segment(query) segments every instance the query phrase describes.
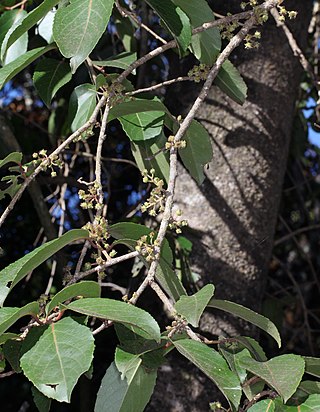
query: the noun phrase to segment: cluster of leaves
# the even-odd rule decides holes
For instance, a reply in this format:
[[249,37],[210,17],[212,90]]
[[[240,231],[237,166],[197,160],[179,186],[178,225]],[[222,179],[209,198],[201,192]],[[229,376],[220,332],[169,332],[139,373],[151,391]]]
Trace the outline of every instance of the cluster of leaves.
[[[114,325],[120,344],[116,349],[114,361],[107,370],[97,396],[95,411],[143,411],[153,393],[158,369],[165,361],[165,356],[174,348],[192,362],[217,385],[226,398],[232,411],[237,411],[245,401],[250,412],[269,411],[314,410],[320,403],[319,383],[303,380],[305,373],[320,378],[320,360],[294,355],[284,355],[268,360],[258,342],[246,337],[218,340],[218,351],[210,347],[204,339],[193,340],[188,333],[190,326],[197,328],[202,314],[207,307],[226,311],[254,324],[272,336],[280,347],[280,338],[276,327],[268,319],[234,303],[215,299],[213,285],[207,285],[189,297],[181,280],[174,271],[172,250],[167,239],[162,245],[155,280],[174,303],[173,322],[162,333],[157,322],[148,312],[122,301],[101,297],[101,289],[97,281],[83,281],[67,285],[43,304],[41,300],[18,307],[2,307],[11,290],[34,269],[72,242],[90,238],[86,229],[74,229],[34,250],[0,271],[0,342],[2,346],[2,370],[9,364],[16,373],[23,373],[33,385],[34,400],[40,411],[49,411],[51,398],[61,402],[70,402],[72,392],[80,376],[90,371],[94,355],[94,336],[90,327],[89,318],[100,319],[105,328]],[[58,91],[73,79],[78,68],[85,62],[99,68],[112,67],[132,73],[137,55],[119,29],[123,52],[106,60],[90,60],[89,56],[107,30],[107,26],[112,15],[112,23],[120,19],[117,27],[126,27],[125,18],[117,16],[113,0],[45,0],[28,11],[21,9],[5,10],[0,18],[0,58],[2,66],[0,70],[0,88],[15,76],[36,61],[33,78],[34,85],[43,101],[49,108]],[[159,98],[149,96],[133,97],[134,86],[127,80],[117,84],[118,73],[102,74],[95,75],[93,82],[77,85],[70,96],[66,133],[78,131],[93,115],[100,95],[113,96],[108,121],[118,119],[131,144],[133,155],[140,170],[154,169],[156,175],[168,183],[170,165],[166,145],[166,133],[176,133],[180,121],[174,117]],[[221,49],[220,31],[216,27],[193,35],[192,30],[215,17],[205,0],[191,2],[183,0],[145,0],[163,23],[164,29],[175,39],[178,53],[183,56],[190,52],[198,59],[200,65],[213,66]],[[212,150],[209,135],[201,124],[193,120],[184,137],[186,145],[178,150],[184,166],[199,184],[204,180],[203,166],[212,159]],[[214,82],[238,103],[242,104],[246,96],[246,85],[235,67],[227,59]],[[134,250],[141,239],[150,236],[151,229],[143,225],[122,222],[109,226],[108,233],[117,243]],[[13,197],[26,177],[21,154],[13,153],[0,162],[0,168],[12,162],[17,164],[12,171],[19,174],[7,176],[8,187],[0,195]],[[22,334],[8,331],[20,318],[31,315],[32,319]],[[29,35],[36,29],[41,39],[39,47],[30,48]],[[82,142],[95,132],[89,127],[79,136]],[[260,400],[259,395],[268,387],[268,400]],[[143,254],[138,257],[148,269],[150,264]],[[219,409],[218,404],[212,404],[212,409]],[[131,27],[131,39],[136,29]]]

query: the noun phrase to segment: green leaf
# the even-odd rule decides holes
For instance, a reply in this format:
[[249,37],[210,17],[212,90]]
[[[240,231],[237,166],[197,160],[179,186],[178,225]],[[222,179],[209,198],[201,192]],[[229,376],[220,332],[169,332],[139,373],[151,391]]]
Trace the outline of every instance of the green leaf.
[[204,165],[211,161],[213,155],[211,143],[209,134],[203,126],[198,122],[194,120],[188,129],[183,138],[186,142],[186,147],[182,149],[179,149],[179,154],[184,165],[194,179],[200,184],[204,181],[205,176],[203,170]]
[[313,394],[308,397],[308,398],[303,404],[296,408],[296,411],[299,412],[309,412],[314,411],[312,412],[317,412],[319,411],[320,401],[320,395],[318,394]]
[[275,412],[275,403],[273,400],[267,399],[265,399],[255,404],[248,409],[248,412]]
[[160,331],[159,326],[152,316],[147,312],[141,309],[126,303],[115,300],[104,298],[85,298],[73,302],[67,306],[68,309],[90,316],[109,320],[123,324],[126,326],[133,327],[135,333],[147,339],[153,339],[157,341],[160,339]]
[[303,357],[305,362],[305,372],[309,374],[318,378],[320,378],[320,358],[310,357]]
[[9,340],[4,344],[3,349],[4,357],[9,364],[16,373],[20,373],[21,372],[20,363],[20,359],[22,343],[21,341],[13,340]]
[[5,308],[0,308],[0,335],[2,334],[19,319],[24,316],[29,315],[37,315],[39,311],[39,304],[36,302],[32,302],[20,308],[7,307]]
[[114,14],[114,19],[115,27],[117,32],[117,36],[122,44],[126,52],[135,52],[137,49],[137,40],[135,37],[136,28],[134,24],[131,19],[123,18],[115,9]]
[[[172,265],[173,257],[171,249],[167,240],[165,240],[162,247],[160,259],[160,263],[157,270],[156,279],[174,301],[178,300],[180,296],[186,294],[185,290],[181,282],[172,269]],[[144,235],[148,235],[152,230],[143,225],[141,225],[129,222],[123,222],[116,224],[109,227],[109,232],[114,238],[124,240],[126,241],[122,243],[129,245],[129,247],[134,248],[136,241]]]
[[81,229],[75,229],[66,233],[59,238],[46,243],[42,245],[0,271],[0,306],[2,306],[7,296],[13,287],[21,280],[32,270],[41,264],[65,246],[76,240],[89,237],[88,231]]
[[160,178],[167,182],[168,182],[169,178],[169,172],[170,168],[169,163],[169,155],[168,151],[163,150],[167,141],[167,139],[163,132],[159,136],[153,139],[147,140],[149,141],[131,142],[131,147],[132,153],[134,157],[138,167],[141,172],[146,169],[148,170],[155,169],[155,176]]
[[69,66],[62,61],[57,60],[49,58],[45,58],[38,63],[35,69],[33,80],[35,86],[40,96],[47,106],[49,107],[52,99],[60,88],[70,81],[72,77]]
[[[0,337],[0,345],[2,345],[8,341],[11,340],[18,338],[19,338],[19,335],[14,333],[3,333]],[[0,309],[1,311],[1,307]]]
[[91,84],[83,84],[76,87],[72,93],[70,98],[68,116],[68,122],[70,125],[72,132],[73,132],[80,128],[91,116],[95,108],[96,104],[96,98],[97,94],[95,86]]
[[136,361],[136,367],[131,369],[123,379],[121,379],[121,375],[114,362],[109,367],[102,381],[98,392],[97,399],[94,411],[97,412],[107,411],[118,412],[143,412],[152,395],[155,385],[157,372],[154,370],[148,370],[144,368],[140,361]]
[[71,58],[70,62],[72,73],[76,71],[79,66],[88,56],[94,48],[105,31],[113,8],[114,0],[72,0],[67,7],[59,8],[55,17],[53,29],[53,35],[61,53],[64,57]]
[[[246,369],[241,366],[240,362],[242,358],[246,358],[252,356],[252,355],[247,348],[241,350],[238,345],[233,343],[227,344],[219,345],[219,351],[227,361],[232,371],[236,373],[242,385],[243,391],[248,399],[251,400],[259,393],[262,392],[265,386],[265,382],[261,380],[255,381],[249,381],[252,375],[247,373]],[[247,381],[245,385],[243,385],[245,381]]]
[[169,31],[177,41],[181,55],[183,55],[187,49],[191,41],[191,29],[190,22],[188,17],[181,8],[176,6],[171,0],[145,0],[155,11],[162,20]]
[[167,110],[163,103],[156,99],[152,100],[146,99],[135,99],[133,100],[127,101],[119,104],[115,106],[110,109],[109,120],[110,121],[116,118],[119,118],[127,115],[139,113],[141,112],[156,111],[166,112]]
[[100,297],[101,293],[101,287],[97,282],[93,281],[84,281],[77,283],[66,287],[57,293],[52,299],[46,308],[46,314],[49,314],[55,307],[64,302],[77,296],[81,296],[87,298]]
[[18,165],[21,164],[22,158],[22,153],[18,152],[13,152],[4,158],[5,159],[0,160],[0,168],[7,164],[11,162],[17,163]]
[[261,378],[265,381],[278,392],[285,402],[294,394],[303,376],[305,367],[305,363],[302,357],[297,355],[283,355],[274,358],[266,362],[258,362],[251,358],[245,358],[240,360],[240,365]]
[[181,296],[178,302],[174,306],[178,314],[183,316],[193,327],[198,327],[200,318],[208,303],[214,294],[214,287],[212,284],[208,284],[192,296]]
[[[212,66],[214,63],[221,48],[221,40],[220,33],[218,28],[212,28],[200,33],[193,35],[191,41],[191,50],[198,60],[202,63]],[[213,11],[209,6],[206,0],[189,1],[181,0],[173,0],[173,3],[178,6],[186,13],[190,20],[193,29],[207,22],[212,21],[215,19]]]
[[0,373],[4,372],[4,371],[6,367],[6,361],[3,354],[3,350],[4,349],[0,348]]
[[0,200],[2,200],[5,196],[7,193],[12,199],[19,189],[21,185],[18,180],[18,177],[20,176],[14,175],[9,175],[11,176],[6,176],[1,179],[2,182],[6,182],[8,185],[6,189],[2,190],[0,190]]
[[106,67],[114,67],[125,70],[136,60],[137,60],[137,53],[135,52],[123,52],[115,56],[111,56],[111,57],[105,60],[99,61],[101,60],[93,60],[92,63],[99,66]]
[[229,301],[223,300],[212,299],[208,305],[208,307],[219,309],[232,314],[245,320],[253,324],[263,330],[275,339],[279,347],[281,347],[281,339],[278,331],[274,323],[265,317],[253,311],[238,304]]
[[161,134],[164,122],[164,112],[156,111],[150,111],[146,112],[141,112],[128,115],[120,117],[119,120],[121,124],[123,129],[131,141],[142,141],[154,138]]
[[51,399],[50,399],[41,393],[36,387],[32,387],[31,390],[33,398],[33,400],[39,412],[48,412],[50,411],[51,403]]
[[[0,21],[0,45],[4,44],[4,48],[7,39],[14,30],[16,26],[17,27],[27,14],[26,10],[19,9],[21,10],[12,10],[5,13],[1,16]],[[13,61],[23,54],[27,51],[28,41],[28,34],[24,33],[21,37],[14,42],[3,55],[1,53],[1,60],[3,66]]]
[[7,33],[12,27],[19,17],[22,17],[27,14],[24,10],[19,9],[19,10],[15,9],[13,10],[9,10],[4,13],[0,16],[0,49]]
[[159,343],[151,340],[145,339],[137,334],[133,331],[127,327],[123,326],[122,324],[116,323],[114,327],[122,349],[127,352],[137,355],[142,355],[148,352],[156,350],[164,346],[167,342],[167,340],[162,339]]
[[[275,412],[317,412],[319,411],[320,399],[320,395],[316,394],[312,394],[303,404],[301,404],[298,406],[288,406],[283,404],[280,398],[276,398],[274,401],[275,407]],[[251,408],[250,410],[249,408],[250,412],[252,412]]]
[[169,264],[165,258],[160,258],[160,263],[157,269],[156,275],[155,277],[157,281],[168,295],[169,295],[174,302],[178,300],[182,295],[186,295],[185,289],[177,275],[173,269],[171,264]]
[[141,364],[142,363],[142,359],[137,355],[127,352],[120,348],[116,349],[115,359],[115,363],[118,370],[121,374],[121,379],[124,379],[126,377],[130,377]]
[[44,47],[40,47],[29,51],[22,55],[20,57],[8,64],[4,67],[0,69],[0,90],[4,85],[4,84],[13,78],[17,74],[20,72],[31,63],[44,54],[48,51],[54,49],[56,45],[52,44]]
[[314,381],[310,381],[306,380],[301,382],[297,390],[294,395],[290,398],[290,403],[296,405],[300,403],[305,401],[308,397],[309,395],[314,394],[320,394],[320,382]]
[[248,375],[245,369],[239,363],[239,359],[250,356],[259,361],[267,361],[266,355],[261,347],[258,342],[253,339],[249,337],[239,337],[236,342],[229,343],[227,342],[219,345],[219,351],[224,357],[227,361],[231,369],[236,373],[239,378],[241,383],[244,383],[245,379],[247,379],[247,384],[242,387],[245,394],[248,399],[251,400],[259,393],[263,391],[266,382],[259,380],[248,384],[251,374]]
[[242,77],[236,67],[227,59],[222,66],[214,82],[216,85],[232,99],[236,102],[242,105],[245,101],[247,96],[247,87]]
[[36,388],[46,396],[57,400],[61,402],[70,402],[71,394],[74,387],[79,377],[89,369],[93,358],[94,344],[94,339],[89,329],[68,317],[50,325],[33,347],[21,357],[20,364],[23,371],[27,378],[33,383]]
[[54,19],[56,11],[54,10],[50,10],[44,17],[40,22],[38,25],[38,32],[41,37],[46,40],[48,44],[54,42],[53,35],[53,27]]
[[44,0],[41,4],[25,16],[13,30],[8,32],[2,44],[1,51],[1,58],[2,60],[6,52],[11,45],[38,22],[42,18],[60,1],[58,0]]
[[183,339],[172,342],[178,351],[195,365],[213,381],[228,400],[230,405],[234,411],[238,409],[240,402],[242,391],[238,377],[229,369],[227,363],[219,353],[213,349],[210,348],[204,344],[190,339]]

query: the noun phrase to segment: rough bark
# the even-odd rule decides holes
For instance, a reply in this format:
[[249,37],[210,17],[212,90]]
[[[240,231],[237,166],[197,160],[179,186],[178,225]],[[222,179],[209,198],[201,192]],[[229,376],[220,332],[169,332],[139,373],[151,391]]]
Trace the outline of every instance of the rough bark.
[[[214,86],[198,117],[211,134],[214,156],[206,172],[207,178],[199,188],[182,167],[178,178],[176,198],[192,230],[190,238],[193,242],[192,262],[194,270],[201,274],[200,285],[213,282],[216,287],[216,296],[234,301],[256,310],[260,309],[272,246],[283,179],[285,171],[292,124],[295,113],[295,106],[301,74],[299,63],[292,53],[283,34],[271,20],[263,29],[263,37],[259,51],[238,51],[234,58],[234,63],[240,70],[248,86],[248,99],[242,107],[236,104]],[[215,400],[215,395],[209,388],[214,385],[204,381],[201,373],[180,358],[171,359],[170,364],[159,375],[157,386],[148,411],[207,411],[209,401]],[[201,330],[213,336],[220,335],[253,334],[252,328],[218,312],[212,313],[207,312],[202,319]],[[306,43],[307,29],[312,7],[312,1],[288,1],[287,9],[299,10],[299,18],[293,25],[296,38],[303,48]],[[171,107],[183,107],[182,112],[187,112],[198,91],[194,85],[188,86],[183,85],[170,94]],[[220,4],[229,10],[240,2],[236,1],[219,2],[214,1],[214,10]]]

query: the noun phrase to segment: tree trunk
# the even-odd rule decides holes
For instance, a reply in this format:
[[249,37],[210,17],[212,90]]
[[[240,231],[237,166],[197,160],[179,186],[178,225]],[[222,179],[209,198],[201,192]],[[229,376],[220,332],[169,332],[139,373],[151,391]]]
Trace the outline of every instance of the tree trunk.
[[[272,250],[274,234],[293,120],[301,73],[299,62],[292,52],[283,34],[271,18],[264,28],[260,48],[256,51],[239,50],[233,56],[234,63],[241,72],[248,86],[248,98],[242,107],[232,101],[214,86],[198,117],[209,132],[212,139],[214,157],[206,172],[207,179],[199,187],[181,166],[177,184],[176,201],[183,212],[183,218],[187,219],[192,232],[190,238],[193,242],[192,262],[194,270],[202,276],[198,286],[213,283],[216,288],[216,297],[228,299],[259,311],[263,296],[268,264]],[[209,402],[217,399],[211,383],[188,362],[174,356],[166,367],[159,374],[155,392],[147,411],[207,411]],[[211,336],[254,335],[252,327],[217,312],[208,312],[203,316],[200,329]],[[306,44],[307,30],[312,8],[312,1],[300,1],[286,2],[287,10],[298,10],[299,16],[292,26],[297,40],[303,48]],[[192,85],[175,86],[174,92],[169,93],[170,108],[183,106],[182,113],[186,113],[196,96],[199,89]],[[236,1],[214,2],[214,10],[225,13],[240,3]],[[217,10],[219,3],[226,9]]]

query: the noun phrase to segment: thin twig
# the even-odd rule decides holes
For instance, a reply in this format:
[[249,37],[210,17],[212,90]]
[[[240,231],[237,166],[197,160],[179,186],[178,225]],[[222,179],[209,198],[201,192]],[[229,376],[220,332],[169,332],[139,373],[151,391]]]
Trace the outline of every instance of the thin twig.
[[290,231],[290,233],[274,241],[274,246],[278,246],[280,244],[297,236],[298,235],[309,231],[318,230],[320,229],[320,224],[314,224],[316,225],[312,225],[298,229],[294,231]]
[[130,259],[137,257],[140,254],[136,251],[133,251],[121,256],[113,258],[101,265],[99,265],[89,270],[84,272],[80,272],[71,279],[68,283],[68,285],[75,283],[79,280],[90,275],[94,273],[100,272],[106,269],[106,268]]
[[114,322],[110,321],[107,320],[103,322],[98,328],[93,331],[92,332],[93,335],[95,335],[108,328],[114,324],[112,323]]
[[164,44],[168,43],[160,36],[142,22],[139,19],[136,15],[136,14],[125,9],[120,5],[118,0],[116,0],[115,4],[120,14],[124,17],[130,18],[141,28],[145,30],[149,33],[157,40]]
[[126,95],[131,96],[135,95],[136,94],[147,92],[151,92],[160,88],[168,86],[174,83],[185,81],[193,81],[193,79],[188,76],[181,76],[174,79],[172,79],[147,87],[132,91],[133,92],[127,92]]
[[157,283],[153,281],[153,282],[150,283],[150,287],[152,288],[163,303],[170,314],[174,314],[175,310],[172,304],[168,298]]
[[254,396],[252,400],[248,402],[247,407],[246,405],[245,411],[246,411],[257,402],[262,398],[267,397],[271,399],[273,399],[279,395],[274,391],[270,390],[266,390],[264,391],[263,391]]
[[14,375],[16,373],[13,369],[12,371],[4,372],[5,373],[0,373],[0,379],[3,378],[4,378]]
[[104,197],[102,185],[101,161],[103,144],[106,138],[106,130],[110,109],[110,105],[108,101],[107,102],[103,115],[101,124],[96,153],[95,162],[95,179],[97,183],[98,187],[97,191],[98,195],[98,202],[101,207],[97,211],[95,221],[97,221],[97,218],[101,215]]

